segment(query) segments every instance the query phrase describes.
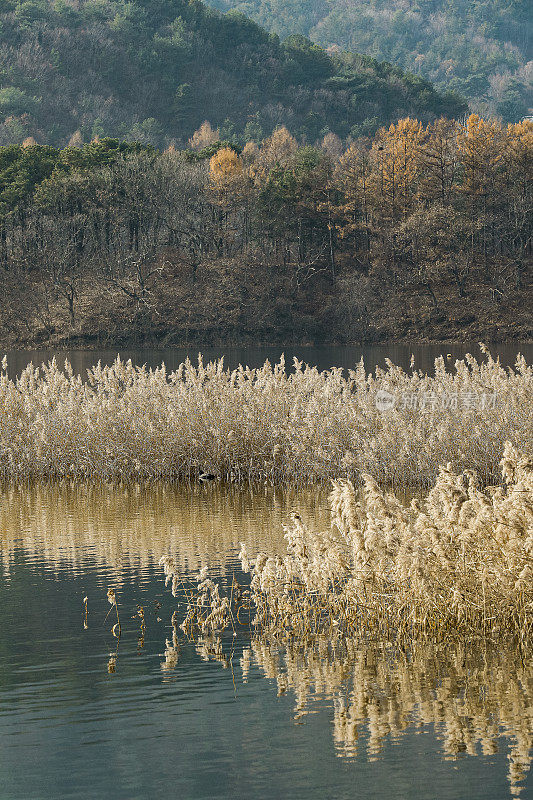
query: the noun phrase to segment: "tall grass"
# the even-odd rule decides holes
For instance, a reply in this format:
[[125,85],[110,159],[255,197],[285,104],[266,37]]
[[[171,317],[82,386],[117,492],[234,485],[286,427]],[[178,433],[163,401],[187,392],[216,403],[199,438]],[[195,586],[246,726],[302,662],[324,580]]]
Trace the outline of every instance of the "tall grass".
[[[225,596],[207,574],[207,568],[200,573],[197,590],[189,596],[183,628],[188,633],[216,631],[241,620],[242,609],[251,610],[253,627],[285,641],[306,641],[325,634],[333,640],[356,635],[398,636],[407,640],[422,634],[439,639],[451,634],[500,638],[512,636],[525,646],[532,644],[533,624],[533,459],[521,455],[507,442],[501,463],[505,486],[481,489],[475,472],[454,473],[449,466],[442,468],[434,486],[424,500],[413,500],[408,508],[391,492],[385,493],[370,476],[365,475],[361,501],[349,481],[336,482],[331,494],[332,528],[321,532],[311,531],[296,513],[286,531],[287,549],[285,555],[271,556],[259,552],[252,560],[243,544],[240,555],[243,570],[251,576],[245,602],[232,608],[233,590]],[[172,559],[165,556],[161,562],[175,594],[179,572]]]
[[[188,360],[174,372],[135,366],[118,358],[112,366],[95,365],[84,380],[73,373],[69,362],[61,370],[55,360],[38,368],[29,365],[17,379],[9,380],[5,358],[0,371],[0,476],[5,478],[188,479],[204,469],[233,481],[260,480],[276,484],[309,483],[371,472],[377,480],[406,485],[429,484],[437,474],[438,464],[451,462],[455,468],[476,468],[484,481],[494,477],[504,440],[521,446],[532,442],[533,369],[519,356],[513,369],[505,369],[488,354],[480,362],[468,355],[448,373],[443,358],[436,359],[434,376],[413,370],[409,373],[392,364],[370,376],[362,362],[345,376],[339,367],[323,372],[295,360],[293,372],[287,373],[283,359],[273,367],[268,361],[258,369],[225,370],[222,360],[204,365],[200,356],[196,367]],[[379,392],[389,392],[396,402],[392,409],[379,410]]]

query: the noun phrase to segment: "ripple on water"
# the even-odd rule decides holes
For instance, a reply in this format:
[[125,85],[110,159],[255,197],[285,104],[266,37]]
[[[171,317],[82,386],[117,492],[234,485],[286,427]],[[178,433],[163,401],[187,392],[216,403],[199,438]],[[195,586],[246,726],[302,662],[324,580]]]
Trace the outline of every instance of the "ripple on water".
[[[222,663],[182,638],[175,649],[169,623],[175,602],[164,586],[158,561],[163,553],[172,553],[186,581],[205,563],[217,574],[231,578],[241,541],[249,542],[249,550],[279,551],[284,548],[282,525],[294,509],[318,526],[327,526],[326,492],[210,491],[209,505],[197,487],[158,487],[114,492],[110,487],[42,486],[9,490],[9,498],[0,496],[1,579],[0,584],[0,710],[2,800],[55,800],[80,799],[144,800],[170,793],[181,798],[339,798],[443,800],[499,800],[513,795],[532,796],[531,773],[527,773],[532,732],[533,676],[531,665],[521,663],[510,653],[478,650],[473,646],[419,649],[409,655],[372,641],[325,658],[306,651],[290,651],[239,635],[222,640]],[[110,635],[115,613],[105,599],[108,586],[116,588],[122,625],[120,642]],[[146,626],[143,638],[136,605],[144,605]],[[84,630],[83,597],[88,596],[88,628]]]

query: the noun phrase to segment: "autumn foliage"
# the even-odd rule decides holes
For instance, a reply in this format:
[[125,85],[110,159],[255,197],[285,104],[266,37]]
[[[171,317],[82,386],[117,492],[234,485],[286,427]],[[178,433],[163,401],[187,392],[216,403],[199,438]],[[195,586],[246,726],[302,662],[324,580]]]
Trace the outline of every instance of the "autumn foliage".
[[[184,151],[173,145],[161,153],[140,145],[95,137],[85,146],[78,137],[63,151],[28,143],[23,147],[0,148],[0,266],[0,279],[6,300],[0,312],[0,328],[26,338],[38,327],[44,339],[57,329],[81,333],[92,301],[101,309],[122,299],[125,315],[144,336],[171,323],[205,341],[208,328],[220,338],[241,339],[244,333],[270,341],[287,337],[348,341],[368,339],[372,316],[385,306],[393,317],[407,314],[419,324],[440,318],[443,339],[452,335],[444,309],[454,299],[454,317],[479,321],[470,338],[492,337],[502,315],[515,304],[509,319],[519,319],[523,338],[533,335],[524,314],[531,305],[533,174],[533,122],[505,125],[472,114],[464,123],[442,118],[426,124],[409,116],[379,130],[373,140],[362,137],[344,142],[329,133],[315,145],[303,144],[283,125],[262,141],[250,141],[242,150],[236,144],[213,139],[220,133],[205,121]],[[178,311],[169,315],[169,288],[174,269],[183,276],[172,287],[172,302]]]

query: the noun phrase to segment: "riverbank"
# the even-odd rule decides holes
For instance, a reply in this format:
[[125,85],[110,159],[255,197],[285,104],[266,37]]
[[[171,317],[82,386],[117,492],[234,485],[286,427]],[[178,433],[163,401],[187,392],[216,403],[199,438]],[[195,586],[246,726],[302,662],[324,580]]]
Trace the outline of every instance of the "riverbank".
[[120,287],[86,281],[77,285],[74,317],[70,315],[63,296],[45,296],[40,285],[14,283],[6,292],[0,313],[0,349],[43,348],[105,348],[193,346],[299,345],[466,342],[529,342],[533,340],[533,281],[525,274],[522,288],[502,292],[486,282],[481,272],[472,277],[471,287],[462,298],[452,284],[440,283],[433,288],[437,306],[424,287],[386,286],[375,277],[354,273],[346,263],[334,284],[320,273],[297,292],[279,271],[225,260],[201,265],[193,278],[181,264],[168,261],[150,277],[142,302],[135,294],[135,286]]

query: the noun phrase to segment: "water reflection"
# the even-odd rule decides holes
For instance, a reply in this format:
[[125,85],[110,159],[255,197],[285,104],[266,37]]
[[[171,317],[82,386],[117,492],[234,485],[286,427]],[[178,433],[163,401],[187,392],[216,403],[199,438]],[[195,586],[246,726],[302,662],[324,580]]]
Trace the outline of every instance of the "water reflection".
[[[507,651],[472,643],[417,643],[410,653],[386,643],[347,640],[333,648],[326,640],[314,645],[284,646],[253,636],[250,643],[243,646],[238,660],[242,683],[248,683],[251,669],[256,666],[262,675],[277,686],[277,697],[290,693],[294,696],[294,719],[298,721],[327,707],[332,710],[334,747],[338,757],[351,760],[362,754],[371,762],[380,759],[387,738],[397,742],[405,732],[422,731],[431,725],[440,740],[444,757],[453,761],[463,754],[489,756],[498,752],[500,736],[509,742],[509,783],[512,796],[519,796],[532,759],[533,733],[533,666],[517,649]],[[227,668],[231,661],[218,636],[200,637],[195,646],[203,660],[214,659]],[[172,647],[167,639],[167,659],[162,668],[168,670],[177,663],[178,643],[176,638]]]
[[[187,800],[269,798],[399,800],[500,800],[510,793],[526,797],[533,724],[533,668],[514,650],[483,649],[471,643],[446,646],[419,645],[409,653],[375,642],[348,642],[334,650],[322,642],[311,648],[284,648],[244,632],[190,642],[178,627],[184,615],[164,585],[159,560],[163,552],[172,553],[186,582],[205,563],[231,583],[240,541],[248,541],[251,552],[284,550],[282,525],[294,508],[315,526],[328,526],[327,499],[314,491],[289,494],[268,488],[221,490],[219,486],[84,486],[64,484],[4,487],[0,492],[0,618],[0,767],[2,800],[64,800],[68,798],[137,800],[174,794]],[[120,639],[113,638],[114,608],[106,621],[108,587],[115,587],[122,628]]]
[[15,552],[21,549],[29,556],[46,564],[47,569],[56,570],[69,568],[80,574],[89,564],[114,569],[120,583],[122,572],[152,568],[164,553],[171,552],[184,573],[193,572],[205,564],[223,571],[239,549],[239,543],[244,540],[257,550],[268,548],[283,549],[283,524],[287,522],[291,511],[296,509],[320,526],[328,525],[327,490],[281,491],[270,487],[242,488],[196,485],[95,485],[62,482],[6,487],[0,492],[0,541],[4,575],[8,576]]
[[[387,358],[405,369],[409,368],[411,355],[415,356],[416,368],[432,372],[435,358],[445,356],[450,365],[468,353],[478,356],[480,352],[478,342],[465,343],[421,344],[395,344],[356,346],[299,346],[289,344],[285,346],[233,347],[193,347],[121,349],[120,354],[123,359],[131,359],[134,364],[141,365],[146,363],[150,367],[158,367],[164,361],[168,369],[174,370],[188,357],[196,364],[199,349],[204,357],[204,363],[224,357],[225,368],[233,369],[241,364],[259,368],[267,359],[276,364],[284,353],[287,366],[292,365],[294,357],[322,370],[334,367],[353,369],[363,356],[367,369],[374,371],[376,364],[385,369]],[[117,349],[83,350],[40,349],[8,351],[7,355],[10,377],[16,376],[31,362],[35,365],[47,362],[55,356],[61,364],[68,357],[75,372],[85,377],[86,371],[100,360],[105,364],[112,364],[117,355]],[[490,348],[492,353],[499,356],[504,367],[513,365],[518,353],[524,355],[529,364],[533,357],[533,343],[512,342],[503,344],[491,343]]]

